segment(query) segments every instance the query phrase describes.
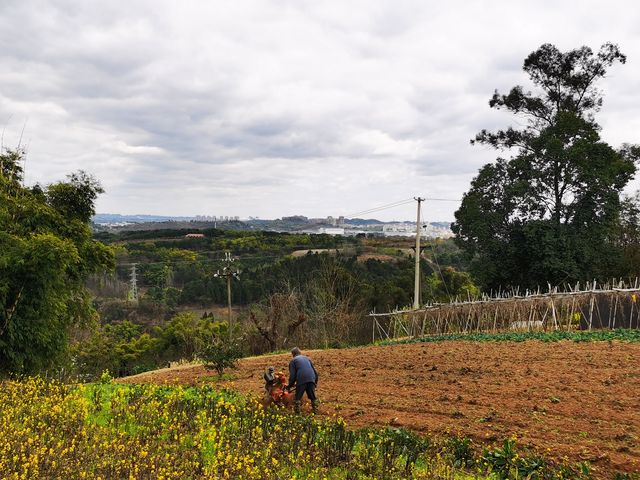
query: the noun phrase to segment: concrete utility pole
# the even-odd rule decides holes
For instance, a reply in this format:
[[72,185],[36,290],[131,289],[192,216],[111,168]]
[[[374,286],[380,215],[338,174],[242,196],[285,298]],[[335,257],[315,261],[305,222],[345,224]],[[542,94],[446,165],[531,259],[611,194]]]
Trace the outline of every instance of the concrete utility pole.
[[420,261],[421,251],[420,247],[421,225],[421,202],[426,199],[419,197],[413,197],[417,202],[416,236],[415,253],[415,268],[414,291],[414,299],[413,308],[416,309],[420,308]]
[[229,341],[232,341],[232,311],[231,282],[231,278],[234,277],[239,280],[240,270],[233,271],[231,268],[231,263],[235,261],[230,252],[225,252],[225,256],[224,260],[226,264],[223,268],[222,273],[218,270],[214,275],[214,277],[225,277],[227,282],[227,289],[228,311],[228,323]]

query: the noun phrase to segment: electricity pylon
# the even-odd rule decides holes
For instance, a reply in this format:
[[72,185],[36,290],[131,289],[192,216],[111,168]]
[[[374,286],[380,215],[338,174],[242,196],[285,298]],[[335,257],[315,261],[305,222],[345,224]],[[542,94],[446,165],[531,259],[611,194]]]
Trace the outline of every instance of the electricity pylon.
[[129,292],[128,299],[136,303],[138,302],[138,298],[137,279],[136,263],[134,263],[131,268],[130,277],[130,287]]

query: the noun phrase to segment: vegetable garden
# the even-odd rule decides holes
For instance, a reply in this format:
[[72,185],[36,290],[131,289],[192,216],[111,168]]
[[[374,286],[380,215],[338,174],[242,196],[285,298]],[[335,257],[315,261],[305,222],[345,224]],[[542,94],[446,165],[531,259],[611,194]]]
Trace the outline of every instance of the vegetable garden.
[[[617,473],[633,476],[640,472],[640,338],[635,330],[576,332],[512,332],[427,338],[386,345],[308,352],[320,374],[318,389],[322,415],[340,415],[353,428],[405,428],[430,437],[450,436],[469,438],[476,449],[504,447],[504,440],[515,436],[517,445],[545,458],[560,462],[589,464],[593,478],[614,478]],[[219,382],[200,366],[188,366],[152,372],[128,378],[126,382],[140,382],[198,385],[214,383],[250,395],[260,396],[262,371],[269,365],[285,369],[290,354],[242,359],[237,370],[229,371],[234,379]]]

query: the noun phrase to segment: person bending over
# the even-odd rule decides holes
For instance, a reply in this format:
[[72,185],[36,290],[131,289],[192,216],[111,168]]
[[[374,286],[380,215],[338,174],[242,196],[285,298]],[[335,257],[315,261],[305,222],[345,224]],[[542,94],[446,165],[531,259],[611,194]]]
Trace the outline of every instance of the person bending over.
[[298,347],[294,347],[291,352],[293,358],[289,364],[289,382],[287,388],[289,390],[295,385],[296,389],[295,394],[295,405],[294,409],[296,413],[300,413],[301,399],[305,392],[311,402],[314,415],[318,412],[318,402],[315,391],[318,380],[318,374],[312,362],[307,356],[303,355]]

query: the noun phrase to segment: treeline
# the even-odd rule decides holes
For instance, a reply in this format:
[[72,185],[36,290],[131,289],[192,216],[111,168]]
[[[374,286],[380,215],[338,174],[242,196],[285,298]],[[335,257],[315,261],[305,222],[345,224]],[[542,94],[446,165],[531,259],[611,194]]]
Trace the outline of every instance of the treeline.
[[[242,252],[244,247],[235,240],[254,242],[256,238],[267,238],[269,242],[257,242],[253,255],[238,255],[232,268],[242,271],[238,279],[233,281],[232,298],[233,304],[248,305],[261,301],[271,294],[282,290],[284,286],[300,289],[313,280],[322,269],[330,267],[341,271],[343,279],[357,287],[359,297],[367,308],[381,310],[408,305],[413,301],[414,260],[401,250],[391,247],[377,247],[384,255],[358,256],[366,247],[357,241],[322,236],[278,234],[267,232],[249,236],[239,232],[227,232],[225,236],[218,233],[218,244],[209,248],[218,248],[220,244],[227,244],[234,255]],[[136,269],[140,279],[139,286],[147,300],[173,308],[189,305],[225,304],[227,299],[226,280],[215,275],[225,264],[219,251],[195,249],[188,238],[167,245],[164,241],[127,243],[119,246],[119,259],[125,261],[116,271],[122,285],[128,280],[132,263],[137,263]],[[428,247],[421,264],[423,279],[422,297],[424,301],[445,301],[459,295],[473,294],[475,288],[469,275],[459,271],[465,265],[462,254],[452,241],[433,241]],[[297,258],[286,254],[306,244],[310,249],[323,247],[327,252],[317,253],[310,252]],[[275,248],[284,253],[273,254]],[[109,293],[105,291],[100,296],[108,297]],[[121,289],[115,296],[122,295]]]
[[[133,255],[145,255],[139,260],[163,260],[161,251],[176,248],[185,250],[217,252],[230,251],[236,254],[246,254],[262,252],[280,253],[289,252],[294,249],[311,248],[315,249],[338,248],[357,244],[358,240],[353,237],[340,237],[323,234],[310,234],[263,231],[242,231],[227,229],[211,228],[197,231],[185,229],[169,230],[126,231],[118,233],[100,232],[95,234],[95,238],[107,244],[123,242],[127,244],[129,252]],[[186,237],[192,233],[204,234],[204,237]],[[156,252],[153,247],[159,250],[159,257],[155,257]],[[148,242],[152,241],[153,248]]]
[[[257,354],[291,347],[296,344],[312,347],[339,347],[370,342],[371,326],[367,316],[372,309],[385,310],[410,304],[413,295],[414,259],[402,258],[390,263],[370,258],[362,263],[354,256],[331,256],[325,253],[307,255],[298,258],[284,257],[275,262],[244,271],[244,280],[233,284],[234,305],[242,304],[246,306],[236,315],[234,337],[240,342],[244,354]],[[172,299],[184,299],[204,306],[224,303],[226,299],[226,284],[215,278],[194,275],[182,290],[175,287],[154,287],[145,291],[137,305],[124,301],[98,303],[102,316],[102,325],[93,329],[77,341],[72,352],[76,370],[84,375],[96,376],[105,368],[118,375],[131,374],[162,366],[172,361],[193,359],[208,342],[226,338],[227,326],[226,319],[214,318],[211,313],[200,318],[189,312],[179,312],[179,305],[166,304]],[[436,268],[424,258],[422,264],[423,273],[422,294],[427,300],[445,300],[454,294],[464,296],[477,294],[477,289],[467,274],[446,266]],[[155,326],[135,316],[145,309],[154,320]],[[169,292],[177,292],[173,298]]]
[[[209,249],[237,239],[268,239],[271,245],[258,244],[257,248],[281,249],[280,255],[259,250],[253,254],[237,256],[232,267],[241,271],[239,279],[232,279],[232,296],[236,329],[233,333],[246,354],[257,354],[298,345],[327,348],[366,343],[370,341],[371,327],[367,314],[373,310],[384,311],[412,304],[414,288],[414,259],[407,252],[410,239],[359,238],[346,242],[342,238],[269,233],[215,232],[216,245],[211,245],[211,236],[203,239]],[[215,275],[225,263],[214,251],[207,250],[185,238],[167,241],[156,236],[154,240],[113,243],[120,265],[115,276],[94,277],[89,284],[96,297],[95,304],[101,316],[101,325],[77,338],[73,352],[76,370],[85,375],[98,375],[100,365],[119,375],[135,373],[181,359],[192,360],[206,344],[226,338],[220,331],[226,331],[226,313],[219,319],[210,314],[200,318],[188,311],[218,309],[219,313],[228,300],[226,280]],[[457,269],[464,261],[459,249],[449,240],[427,242],[421,263],[423,301],[447,301],[456,296],[464,298],[479,293],[469,274]],[[131,262],[135,262],[138,276],[139,299],[136,303],[126,298]],[[288,255],[305,244],[311,247],[333,246],[298,256]],[[235,242],[234,257],[243,246]]]
[[98,325],[86,332],[84,336],[72,344],[67,366],[74,373],[85,379],[95,379],[106,370],[117,376],[130,375],[165,366],[176,360],[193,361],[198,353],[214,340],[226,337],[228,331],[226,322],[217,321],[212,314],[205,314],[201,318],[191,313],[185,312],[176,315],[162,325],[150,329],[127,320],[120,322]]

